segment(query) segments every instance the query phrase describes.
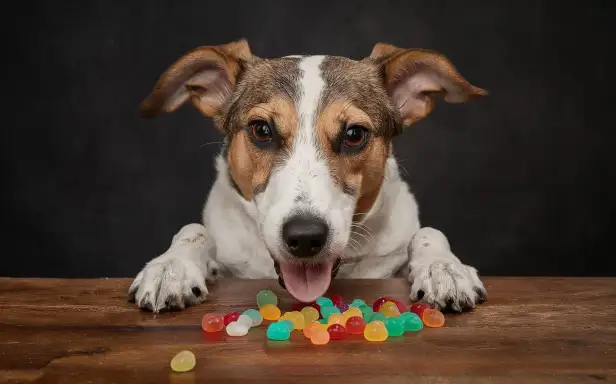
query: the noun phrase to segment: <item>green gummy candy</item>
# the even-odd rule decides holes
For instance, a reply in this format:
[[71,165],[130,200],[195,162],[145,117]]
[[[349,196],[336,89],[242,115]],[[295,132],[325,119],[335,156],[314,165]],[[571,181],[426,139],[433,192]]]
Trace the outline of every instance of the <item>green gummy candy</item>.
[[328,324],[328,319],[322,318],[318,320],[319,323],[324,324]]
[[259,308],[267,304],[271,304],[275,306],[279,305],[278,304],[278,299],[277,297],[272,291],[268,290],[261,290],[257,295],[257,304]]
[[400,319],[404,322],[404,330],[407,332],[415,332],[421,330],[423,327],[423,323],[421,319],[417,314],[410,312],[405,312],[400,315]]
[[369,322],[378,321],[376,320],[381,321],[385,323],[387,318],[384,313],[378,312],[374,312],[370,318]]
[[366,305],[365,301],[364,301],[361,299],[354,299],[350,305],[352,307],[357,307],[359,308]]
[[320,307],[327,306],[333,306],[333,304],[332,300],[326,297],[322,297],[322,296],[316,299],[316,305],[317,303]]
[[403,321],[399,318],[391,317],[386,319],[385,324],[386,327],[388,332],[388,336],[399,336],[403,335],[404,331],[404,325]]
[[369,320],[369,319],[372,315],[374,312],[372,307],[367,305],[363,305],[359,307],[357,307],[361,310],[363,318]]
[[327,320],[332,314],[337,314],[341,313],[340,309],[339,308],[332,305],[327,305],[329,306],[321,306],[321,314],[323,318]]
[[282,341],[290,339],[290,331],[288,326],[285,321],[272,323],[268,326],[266,334],[268,339]]
[[261,321],[263,320],[262,316],[258,310],[254,309],[249,309],[242,313],[248,316],[254,321]]

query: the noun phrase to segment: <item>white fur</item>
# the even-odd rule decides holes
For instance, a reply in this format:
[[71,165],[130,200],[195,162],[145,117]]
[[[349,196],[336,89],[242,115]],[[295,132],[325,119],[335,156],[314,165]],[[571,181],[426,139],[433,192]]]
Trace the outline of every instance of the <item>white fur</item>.
[[[325,160],[318,151],[314,133],[317,108],[324,83],[319,69],[324,56],[310,56],[299,59],[301,96],[297,106],[300,124],[289,156],[283,165],[273,171],[265,191],[255,197],[254,202],[246,201],[232,188],[226,163],[220,154],[216,160],[218,174],[203,211],[204,226],[191,223],[180,230],[165,253],[149,262],[137,276],[129,291],[140,307],[158,311],[166,307],[180,308],[203,301],[208,293],[205,282],[218,274],[243,278],[276,278],[272,257],[280,259],[286,257],[280,234],[283,220],[303,209],[325,217],[330,227],[331,240],[325,253],[344,256],[338,275],[344,278],[387,278],[403,272],[412,283],[410,299],[416,300],[422,291],[423,299],[442,308],[449,306],[457,310],[474,306],[484,288],[475,269],[465,265],[451,252],[447,239],[440,231],[430,228],[420,228],[417,204],[407,185],[401,178],[393,155],[388,159],[384,182],[376,201],[361,223],[351,223],[356,201],[335,186]],[[202,294],[197,298],[191,287],[197,287]],[[302,202],[296,202],[297,195],[302,195]]]

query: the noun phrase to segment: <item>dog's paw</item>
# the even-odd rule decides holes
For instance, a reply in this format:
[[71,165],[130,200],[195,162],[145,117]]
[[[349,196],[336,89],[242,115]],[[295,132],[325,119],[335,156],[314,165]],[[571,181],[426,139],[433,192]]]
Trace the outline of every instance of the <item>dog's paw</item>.
[[206,284],[206,279],[210,280],[211,276],[206,276],[202,268],[189,258],[173,257],[160,257],[148,263],[136,277],[129,289],[128,300],[134,302],[141,308],[155,312],[180,309],[203,302],[209,294]]
[[430,263],[411,263],[411,268],[409,279],[412,283],[410,297],[412,301],[423,301],[433,305],[438,309],[445,311],[461,312],[472,308],[486,300],[487,294],[483,284],[480,280],[476,269],[470,266],[465,265],[458,261],[447,261],[441,260]]

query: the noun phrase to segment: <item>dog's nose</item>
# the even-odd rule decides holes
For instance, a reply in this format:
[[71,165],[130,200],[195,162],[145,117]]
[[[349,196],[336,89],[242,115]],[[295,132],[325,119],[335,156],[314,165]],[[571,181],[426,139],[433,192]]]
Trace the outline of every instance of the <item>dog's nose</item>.
[[303,258],[314,256],[319,253],[326,243],[329,229],[325,221],[317,217],[309,215],[294,216],[283,225],[282,232],[283,239],[287,248],[292,255]]

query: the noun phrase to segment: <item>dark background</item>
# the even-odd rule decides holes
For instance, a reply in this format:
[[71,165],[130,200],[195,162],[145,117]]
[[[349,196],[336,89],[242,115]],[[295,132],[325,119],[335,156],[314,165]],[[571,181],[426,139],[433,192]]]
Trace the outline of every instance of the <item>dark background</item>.
[[177,58],[195,46],[222,44],[245,36],[257,56],[270,57],[307,53],[340,55],[358,59],[369,54],[375,42],[438,50],[448,56],[470,82],[491,92],[488,98],[462,105],[439,104],[432,114],[399,137],[395,147],[420,206],[422,224],[439,228],[448,236],[457,255],[485,275],[616,275],[613,251],[608,230],[614,219],[613,155],[614,65],[608,61],[615,12],[611,1],[366,1],[104,1],[21,2],[25,17],[13,14],[19,27],[9,31],[4,53],[11,70],[4,73],[3,140],[2,256],[0,276],[134,276],[146,261],[164,251],[180,226],[199,221],[203,202],[214,177],[213,157],[219,150],[220,137],[211,124],[190,107],[150,121],[138,118],[138,106],[163,71]]

